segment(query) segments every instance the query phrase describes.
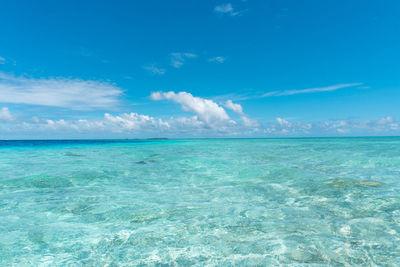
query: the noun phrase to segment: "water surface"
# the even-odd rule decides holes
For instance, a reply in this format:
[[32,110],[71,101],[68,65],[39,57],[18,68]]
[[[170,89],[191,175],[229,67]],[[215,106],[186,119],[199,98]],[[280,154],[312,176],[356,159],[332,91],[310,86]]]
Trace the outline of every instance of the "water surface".
[[72,266],[89,265],[130,266],[135,265],[260,266],[338,266],[361,265],[400,266],[400,138],[325,138],[321,139],[238,139],[158,140],[30,141],[0,141],[0,266]]

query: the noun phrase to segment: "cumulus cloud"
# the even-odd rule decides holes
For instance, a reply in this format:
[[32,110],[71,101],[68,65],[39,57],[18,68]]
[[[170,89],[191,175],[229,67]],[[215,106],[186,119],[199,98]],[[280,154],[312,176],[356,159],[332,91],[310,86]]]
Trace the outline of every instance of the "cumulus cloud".
[[309,133],[313,126],[311,123],[306,123],[298,121],[296,122],[290,122],[289,120],[282,118],[278,117],[277,119],[276,117],[276,122],[269,125],[269,127],[265,129],[265,132],[271,134],[278,134],[285,135],[290,134],[292,135],[301,134],[301,135]]
[[385,116],[387,117],[383,117],[376,122],[377,125],[385,125],[389,124],[390,125],[394,123],[394,120],[392,116]]
[[236,16],[240,14],[241,12],[235,10],[232,5],[231,3],[226,3],[224,4],[218,5],[214,8],[214,12],[222,14],[225,14],[231,16]]
[[170,54],[171,65],[176,68],[180,68],[185,62],[188,59],[196,58],[197,56],[196,54],[192,53],[187,53],[175,52]]
[[7,122],[12,121],[14,120],[14,116],[12,115],[7,107],[4,107],[0,109],[0,122]]
[[170,100],[180,104],[183,110],[195,113],[198,116],[199,120],[205,123],[210,126],[223,123],[232,123],[231,119],[223,108],[213,101],[211,100],[198,97],[195,97],[189,93],[185,92],[181,92],[177,93],[172,91],[168,92],[153,92],[150,97],[153,100]]
[[161,75],[165,74],[166,70],[164,68],[160,68],[153,64],[151,65],[142,67],[149,72],[154,75]]
[[331,121],[327,121],[322,123],[318,123],[317,126],[327,131],[333,131],[338,133],[343,134],[350,132],[352,129],[359,128],[368,128],[367,126],[367,122],[356,122],[349,120],[333,120]]
[[217,57],[213,57],[208,60],[209,62],[220,63],[224,63],[226,59],[226,58],[219,56],[215,56]]
[[399,121],[395,121],[393,117],[392,116],[388,116],[380,119],[375,123],[375,127],[379,129],[384,129],[388,128],[391,130],[395,131],[400,129],[400,123]]
[[347,120],[337,120],[329,121],[319,124],[319,126],[326,130],[333,130],[339,133],[345,134],[350,133],[356,130],[361,130],[376,134],[383,133],[387,133],[394,132],[400,130],[400,122],[395,120],[392,116],[388,116],[375,120],[363,121],[359,121],[351,119]]
[[277,135],[304,136],[314,135],[312,136],[337,136],[382,135],[395,135],[399,134],[400,128],[400,122],[395,120],[392,116],[387,116],[376,120],[357,120],[351,119],[331,120],[320,122],[310,123],[299,121],[294,121],[282,118],[276,118],[275,122],[270,124],[265,130],[266,134]]
[[[150,95],[152,100],[169,100],[179,104],[184,111],[194,113],[193,116],[187,116],[164,118],[158,118],[133,112],[114,115],[110,113],[105,113],[103,117],[99,118],[87,119],[83,118],[75,120],[60,118],[57,119],[34,116],[27,120],[25,114],[16,119],[6,107],[0,109],[0,122],[7,122],[0,125],[0,132],[19,133],[32,133],[45,134],[49,133],[60,134],[76,133],[83,134],[116,133],[120,134],[129,133],[137,135],[142,135],[148,133],[157,135],[161,134],[171,136],[225,136],[248,135],[258,131],[258,124],[253,124],[254,121],[247,117],[240,105],[232,102],[228,102],[229,107],[234,109],[241,116],[243,123],[237,123],[231,118],[223,107],[212,100],[194,96],[186,92],[182,92],[176,93],[172,92],[155,92]],[[16,76],[15,80],[20,83],[20,78]],[[57,106],[64,106],[60,104]]]
[[30,78],[19,76],[19,77],[0,72],[0,102],[7,103],[38,105],[60,107],[78,110],[107,109],[115,107],[119,102],[119,96],[124,92],[118,87],[109,83],[90,80],[73,79],[65,78]]
[[[102,118],[87,120],[83,119],[75,120],[67,120],[61,119],[55,120],[35,117],[28,121],[21,121],[17,122],[10,128],[12,132],[45,133],[83,133],[81,134],[93,133],[97,134],[104,133],[127,134],[140,135],[146,134],[153,135],[163,135],[176,137],[179,136],[233,136],[241,134],[244,135],[255,132],[258,129],[247,128],[241,125],[235,123],[227,124],[222,124],[215,128],[210,128],[205,121],[200,120],[198,116],[184,117],[172,117],[166,120],[136,113],[126,113],[115,115],[107,113]],[[0,123],[0,130],[2,126]]]
[[225,107],[226,107],[239,114],[243,114],[243,110],[241,105],[239,104],[233,103],[232,100],[227,100],[225,103]]
[[117,115],[112,115],[108,113],[105,113],[103,118],[87,120],[86,119],[72,120],[67,121],[63,119],[55,120],[33,117],[31,121],[18,123],[15,128],[20,130],[39,131],[48,130],[59,131],[63,131],[92,132],[131,133],[156,132],[161,132],[169,128],[168,123],[153,117],[131,112],[133,113],[125,113]]
[[243,111],[243,109],[241,105],[236,103],[233,103],[232,100],[227,100],[224,105],[227,108],[239,115],[242,121],[244,126],[249,127],[258,127],[260,126],[258,121],[251,118],[246,114]]
[[[0,133],[19,133],[24,132],[30,135],[33,133],[57,133],[61,134],[70,133],[77,133],[84,134],[91,133],[95,136],[101,133],[108,134],[112,133],[119,134],[131,134],[134,136],[158,135],[175,137],[184,136],[198,136],[202,137],[219,136],[279,136],[343,136],[366,135],[398,135],[400,131],[400,121],[396,120],[390,116],[383,117],[377,120],[366,121],[346,120],[336,120],[312,123],[298,121],[277,117],[275,121],[265,126],[258,124],[244,122],[241,124],[237,123],[232,120],[226,120],[222,123],[212,124],[202,119],[197,115],[192,116],[172,117],[165,119],[158,118],[133,112],[114,115],[106,112],[103,117],[92,119],[80,119],[76,120],[56,119],[58,120],[34,117],[27,120],[19,120],[10,114],[7,108],[0,109],[0,121],[5,122],[0,124]],[[162,95],[154,94],[155,99],[164,99]],[[236,106],[236,110],[240,113],[240,109]]]
[[160,119],[156,119],[152,117],[146,115],[142,115],[137,113],[125,113],[118,116],[114,116],[107,113],[104,116],[104,120],[106,124],[110,124],[118,127],[112,127],[115,129],[125,130],[132,131],[139,131],[143,129],[148,130],[162,130],[163,128],[167,129],[169,128],[169,124]]

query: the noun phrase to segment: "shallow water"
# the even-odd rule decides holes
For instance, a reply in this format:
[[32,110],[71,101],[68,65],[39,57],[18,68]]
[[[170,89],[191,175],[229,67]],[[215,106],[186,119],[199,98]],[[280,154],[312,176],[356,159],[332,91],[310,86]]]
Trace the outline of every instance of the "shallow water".
[[400,266],[400,138],[326,138],[322,139],[215,139],[193,140],[142,141],[0,141],[0,266],[66,266],[94,265],[125,266],[146,265],[273,266],[281,264],[285,266],[347,266],[361,265]]

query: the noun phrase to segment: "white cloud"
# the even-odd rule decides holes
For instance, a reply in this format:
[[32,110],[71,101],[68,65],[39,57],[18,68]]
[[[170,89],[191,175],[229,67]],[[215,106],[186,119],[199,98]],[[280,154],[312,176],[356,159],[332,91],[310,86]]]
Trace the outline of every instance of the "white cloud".
[[106,109],[115,107],[119,102],[119,96],[123,93],[121,88],[109,83],[89,80],[62,78],[29,78],[20,76],[18,77],[0,72],[0,103],[8,103],[38,105],[60,107],[78,110]]
[[[151,94],[151,99],[156,100],[170,100],[181,105],[183,110],[194,113],[194,116],[171,117],[167,119],[162,119],[136,113],[126,113],[115,115],[109,113],[105,113],[103,118],[70,120],[62,118],[41,118],[33,115],[28,119],[22,115],[19,119],[14,117],[6,107],[0,109],[0,121],[8,123],[0,124],[0,132],[17,133],[25,133],[29,135],[32,133],[48,135],[46,133],[61,134],[67,135],[75,133],[86,134],[114,133],[119,134],[130,133],[140,135],[147,133],[159,135],[160,134],[172,136],[225,136],[248,135],[258,131],[257,125],[241,111],[242,125],[231,119],[223,107],[211,100],[193,96],[189,93],[185,92],[156,92]],[[11,77],[13,82],[20,83],[22,78],[16,77]],[[230,103],[232,107],[241,108],[240,104]],[[31,82],[30,79],[24,78],[23,83]],[[37,82],[43,87],[42,81]],[[32,102],[28,102],[38,104],[37,100]],[[64,104],[58,104],[58,106],[64,106]]]
[[277,123],[282,127],[289,127],[291,125],[288,120],[280,118],[279,116],[278,118],[276,118]]
[[153,63],[152,65],[146,66],[143,67],[143,68],[151,73],[151,74],[156,75],[161,75],[165,74],[166,70],[164,68],[160,68],[156,66]]
[[[103,118],[88,120],[83,119],[67,121],[63,119],[55,120],[34,117],[29,121],[20,121],[15,123],[11,130],[13,132],[44,133],[74,133],[93,133],[97,134],[104,133],[112,133],[121,134],[128,133],[138,135],[149,134],[173,136],[232,136],[240,134],[248,134],[257,130],[245,127],[236,123],[222,124],[214,128],[210,128],[206,122],[200,120],[198,116],[186,117],[172,117],[166,120],[136,113],[125,113],[117,115],[106,113]],[[1,130],[3,125],[0,125]]]
[[243,109],[241,105],[236,103],[233,103],[232,100],[227,100],[224,105],[227,108],[231,110],[239,115],[242,121],[244,126],[249,127],[259,127],[260,125],[258,121],[251,118],[246,114],[243,111]]
[[339,84],[326,87],[315,88],[311,88],[296,90],[281,90],[264,93],[253,93],[249,92],[245,93],[233,93],[214,97],[213,99],[221,101],[228,99],[232,99],[236,101],[239,101],[252,99],[256,99],[268,97],[272,97],[285,96],[299,94],[314,93],[321,92],[325,92],[338,90],[344,88],[353,87],[358,86],[355,88],[360,89],[359,85],[363,83],[349,83],[347,84]]
[[242,120],[244,126],[249,127],[259,128],[260,127],[260,123],[256,120],[249,117],[249,116],[245,114],[241,116],[241,120]]
[[349,132],[351,128],[359,128],[360,124],[361,126],[360,122],[358,122],[355,124],[345,120],[336,120],[338,121],[325,122],[324,128],[328,130],[333,130],[341,134]]
[[390,124],[394,122],[394,120],[392,116],[386,116],[388,117],[384,117],[380,119],[376,122],[379,125],[383,125]]
[[66,131],[89,132],[133,133],[156,132],[161,132],[169,128],[168,123],[161,120],[148,116],[135,113],[125,113],[115,116],[108,113],[105,113],[103,118],[88,120],[83,119],[67,121],[63,119],[56,120],[46,119],[41,119],[34,116],[30,122],[20,122],[16,125],[16,129],[28,131],[44,131],[48,130],[57,131]]
[[158,120],[152,117],[146,115],[142,115],[137,113],[125,113],[118,116],[113,116],[107,113],[104,115],[105,121],[104,119],[105,124],[110,124],[115,127],[111,128],[130,131],[151,130],[160,130],[163,128],[169,128],[169,124],[159,119]]
[[0,56],[0,65],[3,64],[7,63],[6,62],[5,58]]
[[299,121],[297,122],[293,122],[293,123],[286,119],[278,117],[277,119],[276,117],[276,123],[274,123],[270,124],[268,128],[265,129],[266,132],[270,134],[286,135],[290,134],[291,135],[302,134],[300,135],[308,134],[313,127],[314,126],[310,123],[304,123]]
[[321,92],[334,91],[339,89],[361,85],[363,83],[350,83],[348,84],[340,84],[326,87],[316,88],[311,88],[299,90],[286,90],[269,92],[262,95],[261,97],[280,96],[285,96],[299,94],[312,93]]
[[[271,123],[266,127],[252,121],[249,123],[244,122],[241,124],[237,123],[230,119],[211,124],[197,115],[189,117],[172,117],[167,119],[163,119],[135,113],[126,113],[115,115],[109,113],[105,113],[103,118],[70,120],[62,119],[50,119],[34,117],[27,120],[19,120],[10,114],[7,108],[0,109],[0,120],[7,123],[0,124],[0,133],[26,133],[30,136],[35,133],[40,134],[46,134],[50,133],[61,134],[70,134],[74,133],[85,134],[92,133],[95,137],[102,133],[106,134],[132,134],[135,136],[152,135],[176,137],[185,136],[199,136],[203,137],[218,136],[335,136],[374,135],[399,135],[400,129],[400,122],[389,116],[376,120],[368,121],[342,120],[337,120],[314,123],[310,123],[277,117],[275,122]],[[155,99],[165,99],[156,93],[154,95]],[[241,119],[246,120],[245,116]]]
[[224,63],[226,59],[226,58],[219,56],[215,57],[213,57],[208,60],[210,62],[220,63]]
[[323,121],[324,122],[309,123],[298,121],[292,122],[289,120],[277,117],[275,123],[271,123],[265,130],[266,133],[274,135],[309,136],[307,135],[320,136],[334,136],[375,135],[391,135],[396,134],[397,136],[400,129],[400,122],[395,120],[392,116],[388,116],[377,120],[371,120],[367,121],[347,119]]
[[187,59],[197,58],[197,55],[193,53],[187,53],[175,52],[170,54],[171,65],[176,68],[180,68],[184,63]]
[[0,122],[7,122],[12,121],[14,120],[14,116],[12,115],[7,107],[4,107],[0,109]]
[[400,122],[395,120],[392,116],[387,116],[381,118],[377,120],[367,121],[343,120],[333,121],[326,123],[326,128],[330,129],[334,129],[339,132],[343,133],[347,133],[353,130],[358,129],[370,131],[377,133],[384,132],[390,132],[400,130]]
[[225,103],[225,107],[226,107],[239,114],[243,114],[243,110],[241,105],[239,104],[233,103],[232,100],[227,100]]
[[232,16],[236,16],[240,14],[242,12],[236,11],[235,11],[231,3],[227,3],[219,5],[214,8],[214,12],[222,14],[226,14]]
[[173,101],[180,104],[183,110],[195,113],[198,116],[199,120],[205,123],[209,126],[215,126],[216,124],[227,123],[232,123],[231,119],[223,108],[213,101],[211,100],[193,96],[189,93],[185,92],[181,92],[177,93],[171,91],[169,92],[153,92],[150,96],[152,100],[162,100],[164,99]]

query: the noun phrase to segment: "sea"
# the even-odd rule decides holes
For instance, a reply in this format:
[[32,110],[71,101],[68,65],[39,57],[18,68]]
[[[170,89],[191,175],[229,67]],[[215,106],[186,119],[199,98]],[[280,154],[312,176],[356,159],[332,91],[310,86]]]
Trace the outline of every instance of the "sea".
[[361,137],[355,138],[218,139],[146,140],[68,140],[0,141],[0,266],[400,266],[400,137]]

